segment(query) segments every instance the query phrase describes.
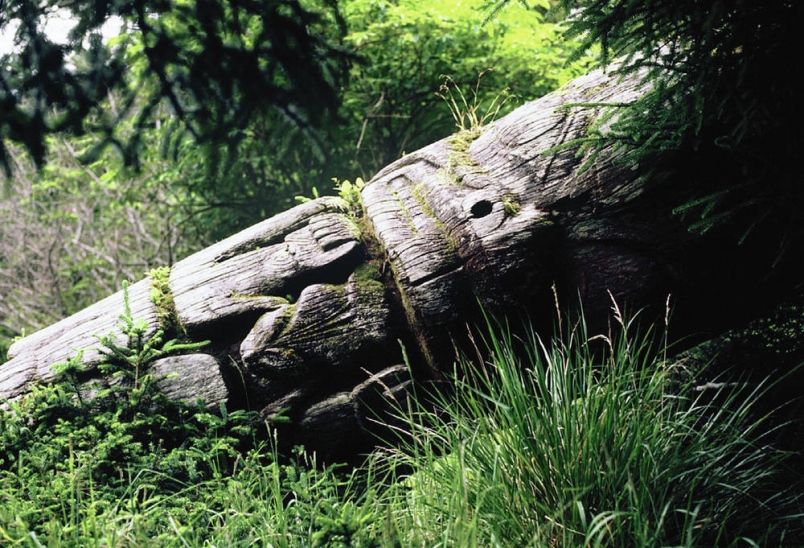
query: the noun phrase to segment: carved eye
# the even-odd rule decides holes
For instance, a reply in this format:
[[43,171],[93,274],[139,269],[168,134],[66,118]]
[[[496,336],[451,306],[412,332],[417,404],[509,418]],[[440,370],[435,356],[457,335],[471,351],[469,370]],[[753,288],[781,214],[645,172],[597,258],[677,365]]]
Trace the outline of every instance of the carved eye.
[[491,213],[492,211],[493,205],[490,201],[486,200],[481,200],[476,203],[471,207],[470,212],[474,218],[481,218]]

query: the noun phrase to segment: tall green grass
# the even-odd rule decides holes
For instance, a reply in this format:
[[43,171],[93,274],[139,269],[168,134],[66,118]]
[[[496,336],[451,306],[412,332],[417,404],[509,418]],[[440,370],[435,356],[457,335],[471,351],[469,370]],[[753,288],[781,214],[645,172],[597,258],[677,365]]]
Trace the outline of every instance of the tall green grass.
[[766,443],[771,434],[767,416],[758,413],[757,403],[769,386],[728,381],[703,391],[694,385],[696,373],[666,359],[662,337],[638,333],[634,321],[626,322],[618,313],[611,333],[591,337],[582,321],[547,342],[528,329],[523,337],[514,336],[506,326],[490,323],[478,345],[477,356],[461,358],[455,370],[455,392],[437,394],[429,408],[420,407],[411,413],[414,435],[397,458],[415,472],[397,488],[404,492],[404,505],[398,500],[399,520],[417,544],[426,546],[678,546],[772,545],[801,532],[802,512],[795,493],[784,491],[777,481],[785,457]]
[[[797,486],[789,484],[785,456],[767,443],[774,431],[769,417],[757,403],[770,386],[727,379],[700,389],[694,381],[698,374],[667,358],[662,335],[643,331],[617,314],[610,333],[592,336],[581,321],[544,340],[528,328],[515,330],[490,320],[475,340],[475,351],[458,359],[450,382],[416,398],[408,409],[400,409],[408,425],[397,446],[376,450],[358,470],[322,465],[303,449],[279,456],[273,437],[252,447],[238,442],[238,435],[259,428],[247,415],[232,413],[216,417],[201,409],[181,408],[198,416],[180,415],[190,436],[168,447],[137,442],[119,408],[75,399],[70,383],[37,391],[33,398],[0,413],[0,546],[150,546],[404,547],[769,546],[801,544],[803,515]],[[148,432],[150,417],[161,423],[168,414],[139,413],[135,426]],[[132,403],[121,387],[108,402]],[[105,428],[105,443],[89,443],[95,430]],[[66,412],[72,422],[59,419]]]

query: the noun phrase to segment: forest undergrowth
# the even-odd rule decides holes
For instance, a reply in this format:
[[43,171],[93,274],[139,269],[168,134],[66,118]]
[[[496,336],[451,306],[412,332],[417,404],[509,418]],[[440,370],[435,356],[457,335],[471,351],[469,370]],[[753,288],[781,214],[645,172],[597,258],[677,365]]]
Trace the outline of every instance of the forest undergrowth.
[[162,341],[160,332],[148,339],[137,321],[124,313],[120,327],[128,337],[128,347],[115,346],[113,337],[102,338],[109,359],[102,366],[115,383],[81,385],[79,358],[60,366],[63,382],[38,388],[26,399],[8,403],[0,418],[0,543],[9,546],[762,546],[800,542],[802,533],[801,485],[789,455],[770,444],[777,428],[756,405],[772,386],[729,379],[696,387],[696,374],[667,359],[663,337],[617,314],[612,333],[591,335],[581,320],[560,326],[552,339],[542,339],[530,328],[490,320],[477,331],[474,351],[458,358],[447,389],[421,388],[412,407],[398,409],[408,426],[395,445],[378,448],[357,468],[320,463],[302,447],[282,456],[270,428],[251,411],[208,410],[197,404],[171,402],[159,394],[147,368],[148,356],[160,356],[178,346],[176,341]]

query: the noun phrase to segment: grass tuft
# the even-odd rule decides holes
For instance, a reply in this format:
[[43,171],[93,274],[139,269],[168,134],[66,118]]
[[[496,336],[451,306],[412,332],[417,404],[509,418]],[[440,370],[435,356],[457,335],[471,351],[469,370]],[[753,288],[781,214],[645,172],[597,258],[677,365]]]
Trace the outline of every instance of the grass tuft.
[[568,332],[546,342],[529,329],[524,337],[514,336],[506,325],[489,322],[476,357],[462,357],[454,372],[455,393],[436,393],[430,408],[422,406],[411,413],[412,439],[396,457],[414,472],[401,484],[407,495],[402,517],[415,538],[428,545],[487,546],[708,546],[774,544],[800,526],[800,501],[775,483],[786,456],[769,446],[768,416],[755,414],[756,404],[770,386],[736,382],[722,383],[716,390],[696,390],[695,373],[664,359],[665,350],[651,333],[641,336],[620,316],[614,333],[590,338],[581,320]]

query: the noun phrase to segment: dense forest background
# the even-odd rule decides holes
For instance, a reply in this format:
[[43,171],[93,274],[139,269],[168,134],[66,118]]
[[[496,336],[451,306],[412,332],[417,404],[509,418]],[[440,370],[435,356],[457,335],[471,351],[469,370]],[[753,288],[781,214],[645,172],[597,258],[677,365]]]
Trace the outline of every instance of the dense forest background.
[[[339,2],[338,11],[309,1],[309,9],[323,9],[309,29],[346,53],[333,84],[334,108],[317,116],[272,103],[268,96],[239,124],[214,128],[221,133],[209,138],[194,127],[215,113],[197,111],[193,120],[180,117],[169,100],[159,96],[160,80],[148,66],[143,37],[129,27],[106,42],[126,67],[126,88],[110,89],[82,123],[82,131],[63,130],[46,133],[41,144],[4,138],[4,158],[7,164],[0,207],[4,219],[0,232],[0,337],[5,341],[57,321],[118,290],[122,281],[140,279],[149,268],[170,264],[213,242],[296,204],[297,198],[331,193],[338,181],[368,179],[383,166],[407,153],[456,131],[453,107],[493,117],[553,90],[589,69],[595,57],[588,55],[569,61],[580,43],[564,36],[565,26],[558,17],[545,17],[549,2],[503,10],[490,18],[484,2],[349,0]],[[184,34],[181,14],[163,18],[164,31],[189,48],[197,37]],[[72,53],[75,65],[92,62],[92,51],[79,47]],[[14,52],[4,53],[4,62],[10,70]],[[108,127],[109,112],[116,117],[114,130]],[[14,135],[7,124],[4,137]],[[312,96],[314,105],[326,99]]]

